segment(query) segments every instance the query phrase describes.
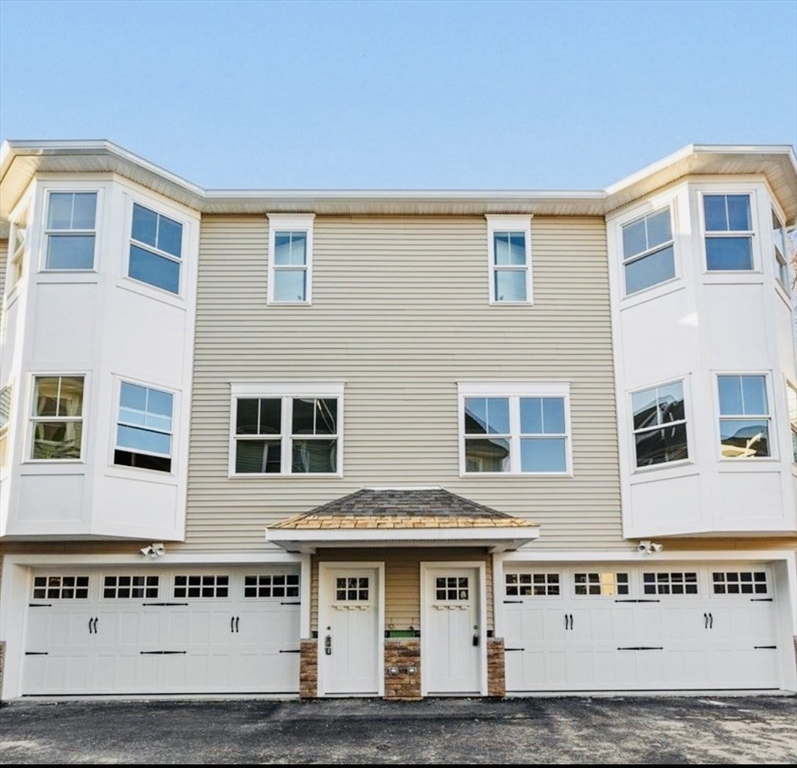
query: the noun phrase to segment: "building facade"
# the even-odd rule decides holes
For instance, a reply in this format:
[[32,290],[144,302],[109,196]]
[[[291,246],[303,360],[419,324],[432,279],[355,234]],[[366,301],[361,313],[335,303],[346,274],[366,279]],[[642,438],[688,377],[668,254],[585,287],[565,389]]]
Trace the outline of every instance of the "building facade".
[[797,217],[797,165],[792,147],[692,146],[606,189],[580,192],[320,192],[203,190],[109,142],[5,142],[0,163],[0,296],[0,639],[4,659],[1,696],[246,694],[285,697],[529,696],[556,693],[734,691],[797,692],[797,389],[790,231]]

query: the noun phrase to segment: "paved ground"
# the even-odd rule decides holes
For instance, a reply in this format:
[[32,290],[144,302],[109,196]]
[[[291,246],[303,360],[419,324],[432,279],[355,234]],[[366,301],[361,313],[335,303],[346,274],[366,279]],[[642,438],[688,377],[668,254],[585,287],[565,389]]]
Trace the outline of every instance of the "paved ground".
[[646,763],[669,764],[797,764],[797,696],[705,697],[562,697],[503,700],[459,699],[428,699],[420,702],[338,699],[310,701],[275,701],[259,699],[147,700],[14,700],[0,707],[0,764],[122,763],[189,764],[478,764],[524,763],[619,764]]

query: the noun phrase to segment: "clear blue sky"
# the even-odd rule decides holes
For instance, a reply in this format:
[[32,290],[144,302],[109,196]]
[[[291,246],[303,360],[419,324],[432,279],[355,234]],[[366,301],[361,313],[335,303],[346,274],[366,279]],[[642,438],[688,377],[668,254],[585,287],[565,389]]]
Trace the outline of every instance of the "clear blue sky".
[[542,1],[412,0],[395,1],[115,0],[0,0],[0,139],[107,139],[205,188],[336,189],[600,189],[691,143],[797,144],[797,0]]

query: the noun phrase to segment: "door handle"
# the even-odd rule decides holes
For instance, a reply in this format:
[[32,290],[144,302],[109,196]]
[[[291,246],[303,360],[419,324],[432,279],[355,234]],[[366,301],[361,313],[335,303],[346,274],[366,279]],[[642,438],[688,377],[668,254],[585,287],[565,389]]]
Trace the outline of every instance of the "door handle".
[[570,614],[570,629],[573,630],[574,626],[574,621],[573,614]]
[[708,614],[709,618],[709,628],[712,629],[713,629],[713,614],[711,613]]
[[332,655],[332,642],[331,635],[325,635],[325,655]]
[[234,625],[235,617],[231,617],[230,628],[231,633],[235,632],[234,631]]
[[93,633],[92,623],[93,621],[93,617],[90,617],[88,621],[88,629],[90,634]]
[[98,623],[98,617],[95,617],[94,620],[94,633],[96,634],[98,631],[97,627]]
[[708,614],[706,613],[704,613],[704,629],[708,629]]
[[239,631],[239,618],[241,617],[235,617],[235,632],[238,633]]

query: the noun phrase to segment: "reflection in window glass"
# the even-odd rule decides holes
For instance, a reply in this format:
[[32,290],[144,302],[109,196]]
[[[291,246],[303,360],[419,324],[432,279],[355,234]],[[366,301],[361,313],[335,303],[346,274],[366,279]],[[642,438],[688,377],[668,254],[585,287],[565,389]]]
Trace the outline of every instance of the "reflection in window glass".
[[632,397],[634,435],[636,452],[636,466],[640,467],[675,461],[688,458],[687,437],[683,390],[683,384],[679,381],[634,393]]
[[769,436],[769,425],[770,421],[766,388],[766,377],[762,375],[722,375],[717,377],[718,385],[720,413],[720,436],[722,456],[726,458],[743,458],[766,457],[770,455]]

